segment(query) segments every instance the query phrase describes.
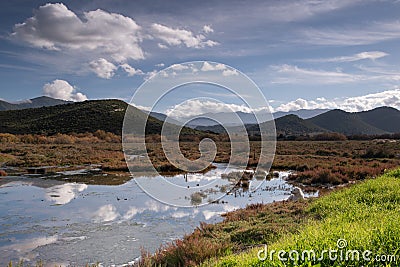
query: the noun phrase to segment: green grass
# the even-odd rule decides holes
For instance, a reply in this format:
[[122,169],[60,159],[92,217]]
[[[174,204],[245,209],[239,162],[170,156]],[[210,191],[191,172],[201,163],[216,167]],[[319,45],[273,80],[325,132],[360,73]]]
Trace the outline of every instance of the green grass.
[[308,205],[308,201],[300,202],[278,202],[267,205],[259,204],[252,204],[243,209],[227,213],[223,222],[212,224],[202,223],[193,233],[171,243],[163,246],[153,254],[143,251],[140,266],[196,266],[208,259],[228,255],[242,251],[255,246],[261,243],[273,242],[278,239],[286,233],[295,232],[307,217],[304,213],[304,208]]
[[[306,259],[302,260],[300,255],[299,261],[290,260],[285,262],[279,260],[275,253],[273,260],[268,258],[264,261],[260,261],[257,257],[258,248],[239,254],[233,254],[217,260],[210,260],[202,265],[207,266],[399,266],[400,262],[399,256],[400,232],[400,169],[387,173],[375,179],[371,179],[342,190],[337,191],[322,197],[309,205],[306,210],[312,219],[302,226],[299,233],[290,233],[283,236],[276,241],[268,245],[268,251],[275,250],[283,250],[287,252],[294,250],[301,252],[305,250],[314,250],[317,256],[315,261]],[[343,251],[343,255],[350,250],[356,250],[360,252],[359,261],[346,260],[344,256],[341,260],[340,253],[337,260],[332,260],[326,255],[322,261],[317,260],[323,251],[328,249]],[[393,255],[397,256],[397,262],[381,262],[376,259],[376,255]],[[337,249],[337,239],[344,239],[348,242],[344,249]],[[364,260],[361,253],[366,250],[371,250],[370,260]]]

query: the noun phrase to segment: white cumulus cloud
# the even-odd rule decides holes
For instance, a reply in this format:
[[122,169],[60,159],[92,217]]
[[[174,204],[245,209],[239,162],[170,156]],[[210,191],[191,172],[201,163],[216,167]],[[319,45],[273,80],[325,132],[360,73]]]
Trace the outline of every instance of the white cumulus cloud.
[[309,104],[307,100],[300,98],[297,99],[281,105],[275,110],[278,111],[289,111],[303,109],[309,109]]
[[244,112],[253,112],[250,108],[243,105],[239,105],[230,103],[224,103],[215,101],[198,99],[192,99],[184,102],[184,103],[176,105],[165,111],[166,115],[176,118],[185,118],[206,113],[231,112],[241,111]]
[[202,66],[201,69],[203,71],[222,71],[222,75],[225,76],[231,76],[240,74],[237,71],[237,70],[229,68],[225,65],[221,63],[212,63],[205,61]]
[[[143,41],[156,43],[160,49],[165,49],[172,46],[184,46],[195,49],[216,46],[218,42],[208,39],[207,35],[214,31],[209,25],[204,26],[197,34],[189,29],[174,28],[157,23],[145,21],[143,25],[138,24],[133,18],[123,15],[106,11],[99,9],[78,14],[71,10],[64,3],[48,3],[34,10],[34,15],[15,25],[9,38],[40,49],[58,51],[60,56],[65,56],[74,59],[73,64],[68,61],[72,70],[81,64],[79,71],[89,66],[90,70],[96,73],[98,77],[108,79],[112,78],[119,67],[130,76],[143,73],[127,64],[133,60],[144,60],[146,56],[143,45]],[[51,53],[45,55],[51,58]]]
[[177,71],[185,70],[189,68],[189,66],[180,64],[174,64],[170,66],[171,69]]
[[123,69],[130,77],[136,75],[142,75],[144,74],[142,70],[138,69],[136,69],[128,64],[126,63],[122,64],[119,67]]
[[204,25],[203,27],[203,31],[206,33],[211,33],[215,31],[211,28],[211,26],[210,25]]
[[210,63],[206,61],[205,61],[202,66],[201,70],[204,71],[210,71],[223,70],[227,69],[226,65],[222,64],[223,63],[218,63],[216,64]]
[[108,79],[112,78],[114,76],[116,69],[117,71],[117,66],[103,58],[99,58],[99,59],[91,61],[89,64],[90,69],[99,77],[101,78]]
[[141,27],[131,18],[119,14],[107,12],[99,9],[92,11],[84,12],[81,19],[76,14],[61,3],[53,4],[49,3],[40,7],[34,11],[34,15],[23,22],[15,25],[12,37],[26,42],[36,47],[52,50],[74,50],[94,52],[108,55],[116,61],[124,61],[128,59],[144,59],[144,54],[139,44],[142,40],[141,33]]
[[[210,40],[206,40],[205,36],[201,34],[195,34],[191,31],[184,29],[172,28],[165,25],[159,24],[154,22],[151,26],[151,33],[153,37],[161,40],[167,44],[167,45],[174,46],[184,45],[189,48],[200,48],[208,46],[211,47],[219,44],[214,41]],[[158,44],[163,48],[166,46],[163,44]]]
[[349,111],[356,111],[369,110],[377,107],[384,106],[388,106],[400,109],[400,89],[395,89],[391,90],[387,90],[382,92],[368,94],[363,96],[352,97],[346,98],[343,102],[339,102],[339,108]]
[[66,81],[57,79],[50,83],[46,83],[43,87],[43,94],[53,98],[66,100],[71,101],[82,101],[87,100],[87,96],[79,92],[76,92],[76,89]]
[[319,98],[312,100],[306,100],[301,98],[281,105],[276,108],[275,111],[290,111],[302,109],[340,109],[351,112],[355,112],[359,111],[370,110],[374,108],[384,106],[388,106],[400,109],[400,89],[396,88],[397,89],[388,90],[376,93],[359,96],[345,98],[329,100],[324,98]]
[[224,71],[223,69],[222,75],[225,76],[230,76],[239,75],[239,73],[234,69],[230,70],[232,69],[225,69]]

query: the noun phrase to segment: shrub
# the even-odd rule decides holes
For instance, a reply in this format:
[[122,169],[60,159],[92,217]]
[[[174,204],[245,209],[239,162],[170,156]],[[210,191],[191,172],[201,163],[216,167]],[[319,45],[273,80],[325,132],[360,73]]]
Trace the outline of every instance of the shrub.
[[73,136],[64,134],[56,134],[52,139],[52,143],[59,144],[74,144],[75,142],[75,138]]
[[314,135],[312,139],[316,141],[342,141],[347,140],[347,137],[345,135],[338,133],[321,133],[321,134]]
[[20,141],[23,143],[29,144],[33,144],[35,140],[35,137],[34,136],[30,134],[25,134],[27,135],[21,135],[20,137]]
[[109,132],[105,132],[104,130],[98,130],[92,134],[101,140],[108,142],[111,142],[116,143],[121,142],[121,138],[118,136],[114,134]]
[[298,175],[293,177],[293,179],[297,181],[308,185],[315,184],[329,184],[336,185],[344,183],[347,183],[349,179],[347,178],[345,174],[341,173],[341,172],[330,169],[317,168],[317,169],[300,172]]
[[224,242],[217,240],[211,236],[206,237],[210,232],[209,226],[203,222],[191,235],[187,235],[181,240],[177,240],[160,248],[153,256],[143,250],[139,266],[196,266],[202,263],[206,259],[214,257],[226,253],[229,249],[230,244],[228,242]]
[[19,142],[19,138],[16,136],[12,134],[6,133],[0,133],[0,143],[15,143]]
[[393,158],[394,156],[393,154],[389,152],[386,148],[368,148],[365,153],[360,156],[363,158]]

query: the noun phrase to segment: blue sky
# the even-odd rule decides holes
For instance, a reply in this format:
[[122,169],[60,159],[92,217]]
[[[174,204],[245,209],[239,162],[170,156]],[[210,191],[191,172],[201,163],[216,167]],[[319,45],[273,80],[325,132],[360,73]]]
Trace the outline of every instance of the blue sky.
[[[77,101],[87,99],[117,98],[129,101],[134,91],[155,72],[173,64],[191,61],[204,60],[224,63],[237,69],[252,78],[261,89],[274,111],[285,111],[303,108],[340,108],[350,111],[364,110],[384,105],[400,108],[400,50],[400,1],[394,1],[318,0],[290,1],[125,1],[121,0],[71,1],[36,1],[15,0],[0,2],[0,64],[1,98],[10,101],[17,101],[43,95]],[[212,111],[224,111],[224,107],[211,106]]]

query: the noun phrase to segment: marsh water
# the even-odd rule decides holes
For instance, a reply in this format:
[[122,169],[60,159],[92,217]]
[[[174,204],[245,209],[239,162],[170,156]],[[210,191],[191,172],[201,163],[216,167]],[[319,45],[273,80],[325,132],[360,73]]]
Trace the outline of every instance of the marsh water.
[[[240,208],[252,203],[266,203],[283,200],[289,197],[292,186],[285,181],[286,172],[279,173],[279,177],[266,181],[253,193],[241,189],[224,197],[218,202],[193,208],[180,208],[163,204],[145,194],[134,180],[128,178],[118,185],[108,185],[94,184],[96,180],[121,181],[121,177],[99,173],[94,174],[79,172],[60,173],[55,176],[9,176],[0,179],[0,261],[4,266],[11,260],[21,260],[35,262],[42,259],[46,266],[63,265],[82,265],[99,262],[102,266],[121,265],[131,263],[140,256],[141,248],[152,252],[164,244],[191,232],[202,222],[217,222],[223,220],[220,214]],[[217,177],[226,166],[217,163],[217,168],[207,173],[208,177]],[[203,174],[189,174],[188,182],[201,179]],[[167,178],[178,181],[185,181],[183,175],[177,175]],[[78,175],[86,179],[75,179]]]

